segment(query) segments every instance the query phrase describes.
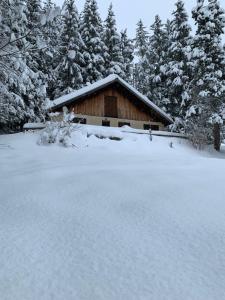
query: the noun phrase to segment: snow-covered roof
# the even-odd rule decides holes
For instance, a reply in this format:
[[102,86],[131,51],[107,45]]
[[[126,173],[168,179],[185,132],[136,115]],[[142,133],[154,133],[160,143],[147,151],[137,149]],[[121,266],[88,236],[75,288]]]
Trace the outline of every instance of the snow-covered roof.
[[156,105],[151,101],[144,95],[142,94],[136,89],[125,81],[120,77],[118,75],[112,74],[105,78],[87,86],[63,96],[54,100],[50,103],[49,109],[55,109],[63,106],[69,103],[79,99],[79,98],[94,92],[111,84],[115,82],[119,82],[121,85],[127,89],[138,98],[148,106],[152,109],[154,110],[167,120],[169,123],[173,123],[173,122],[172,118]]

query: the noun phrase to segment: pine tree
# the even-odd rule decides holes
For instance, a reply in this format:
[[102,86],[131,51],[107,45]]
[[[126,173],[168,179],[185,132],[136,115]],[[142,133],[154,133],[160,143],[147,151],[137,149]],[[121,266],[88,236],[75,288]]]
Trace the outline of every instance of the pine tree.
[[30,35],[27,35],[28,31],[27,29],[28,25],[28,21],[26,16],[27,10],[26,4],[24,0],[13,0],[11,3],[11,7],[13,8],[11,17],[13,17],[13,22],[11,22],[11,19],[8,19],[8,26],[11,28],[14,38],[17,39],[16,45],[20,50],[24,50],[25,47],[26,49],[27,43],[27,37]]
[[145,92],[150,99],[157,105],[163,109],[167,111],[167,106],[169,102],[168,97],[168,93],[166,83],[166,59],[167,43],[168,43],[165,30],[161,20],[158,14],[155,18],[155,21],[151,27],[152,33],[150,37],[150,44],[148,48],[147,52],[142,62],[147,66],[145,75],[146,79],[145,86]]
[[43,13],[41,5],[41,0],[26,0],[27,5],[26,14],[28,25],[27,23],[27,28],[30,33],[27,37],[27,41],[29,42],[29,54],[27,57],[27,61],[29,66],[32,70],[36,72],[41,70],[41,66],[44,64],[41,62],[42,58],[40,49],[42,48],[43,42],[43,38],[41,30],[42,25],[41,20],[42,22],[42,15]]
[[43,49],[40,50],[40,55],[42,56],[42,60],[40,61],[41,65],[39,67],[46,76],[47,88],[48,96],[51,100],[53,98],[57,85],[57,75],[55,71],[56,68],[59,64],[60,55],[59,54],[59,50],[61,46],[61,40],[55,37],[60,37],[61,33],[61,28],[63,27],[62,20],[62,14],[61,9],[54,4],[51,0],[46,0],[43,7],[43,13],[44,21],[41,29],[44,45]]
[[223,101],[225,90],[224,73],[225,55],[223,50],[221,37],[224,32],[225,22],[224,12],[217,0],[208,0],[207,5],[205,0],[198,0],[197,6],[192,13],[197,26],[197,31],[193,43],[193,54],[194,76],[192,83],[191,97],[192,101],[187,116],[186,130],[190,134],[192,139],[196,144],[203,143],[211,143],[214,139],[215,149],[219,151],[220,145],[219,133],[220,127],[223,122],[221,115],[221,111],[223,106]]
[[54,59],[59,47],[60,43],[56,37],[60,36],[60,34],[62,26],[62,16],[61,18],[62,13],[61,9],[55,5],[52,1],[53,0],[47,0],[44,4],[42,12],[42,19],[41,34],[43,42],[44,47],[41,50],[41,55],[44,56],[43,59],[43,65],[41,65],[41,69],[46,75],[48,72],[50,66],[51,69],[52,63],[54,66]]
[[0,3],[0,11],[1,17],[0,28],[1,40],[0,63],[1,67],[0,78],[0,124],[4,124],[4,127],[17,127],[29,120],[40,120],[44,118],[43,112],[44,108],[45,88],[39,81],[38,76],[27,66],[24,54],[27,42],[24,38],[28,35],[22,25],[26,18],[24,5],[22,1],[15,0],[7,3],[5,2]]
[[51,0],[45,0],[43,3],[43,9],[44,13],[47,13],[52,10],[52,8],[56,7],[55,6],[55,3]]
[[80,25],[81,31],[81,36],[85,44],[85,49],[83,54],[85,63],[83,74],[84,83],[92,83],[98,80],[103,78],[105,72],[104,67],[105,62],[104,58],[106,50],[106,47],[102,39],[103,28],[101,19],[99,15],[98,8],[96,0],[86,0],[83,12],[82,11]]
[[167,54],[168,58],[167,67],[167,80],[168,96],[170,101],[167,106],[167,112],[176,119],[176,124],[182,124],[183,122],[190,98],[189,91],[189,86],[191,78],[191,63],[190,59],[191,53],[191,40],[190,33],[191,29],[188,23],[188,16],[185,10],[183,0],[178,0],[176,4],[176,9],[173,13],[174,18],[170,23],[169,32],[170,30],[168,50]]
[[111,4],[108,11],[108,15],[105,22],[104,41],[105,44],[107,48],[107,54],[108,54],[105,61],[105,74],[106,76],[110,74],[116,74],[124,78],[125,74],[123,70],[123,60],[121,48],[121,43],[120,36],[117,31],[116,24],[115,16],[113,10],[112,4]]
[[147,63],[146,58],[147,50],[149,46],[149,35],[147,31],[145,26],[143,24],[142,20],[140,20],[137,25],[135,43],[135,55],[137,56],[138,60],[139,61],[135,64],[134,73],[134,80],[133,85],[141,92],[145,94],[147,93],[146,88],[147,85],[146,74],[148,66],[148,61]]
[[82,85],[83,81],[82,72],[82,65],[84,65],[84,61],[82,53],[84,46],[79,30],[79,17],[77,9],[74,0],[66,0],[64,5],[63,22],[63,28],[61,34],[61,45],[59,49],[59,64],[56,69],[58,75],[57,90],[57,96],[71,92],[72,90],[79,89]]
[[46,86],[47,74],[43,74],[43,67],[45,63],[44,59],[43,50],[46,46],[42,32],[43,26],[43,21],[44,13],[41,4],[41,0],[25,0],[27,9],[26,10],[27,23],[27,28],[28,34],[26,38],[28,45],[26,53],[26,62],[28,66],[31,70],[30,77],[33,86],[28,97],[26,94],[26,98],[29,98],[33,104],[32,109],[33,113],[33,117],[37,116],[38,119],[43,118],[43,109],[44,99],[46,96]]
[[[19,84],[20,80],[19,74],[14,71],[20,68],[20,52],[16,42],[12,42],[17,38],[13,32],[12,24],[17,24],[17,18],[14,18],[18,8],[19,7],[15,7],[13,2],[9,3],[4,1],[0,3],[0,70],[0,132],[12,129],[20,124],[23,120],[25,118],[26,112],[22,98],[18,95],[12,92],[13,87],[16,89]],[[14,52],[14,55],[9,55]]]
[[128,30],[123,30],[125,31],[121,31],[121,49],[123,61],[123,69],[125,74],[125,78],[128,82],[132,83],[133,77],[132,79],[133,73],[133,68],[132,64],[134,57],[134,47],[133,42],[132,40],[128,38],[127,31]]
[[149,35],[147,31],[145,26],[143,24],[142,20],[140,20],[137,25],[136,34],[135,42],[135,46],[136,52],[135,53],[141,60],[144,57],[148,48],[148,44]]
[[[41,1],[39,0],[26,0],[27,6],[28,26],[29,30],[33,32],[34,29],[37,29],[37,26],[40,24],[41,20],[40,21],[41,16],[41,12],[42,10],[41,5]],[[30,37],[34,39],[36,38],[34,37]]]
[[[171,20],[167,19],[165,26],[166,35],[168,38],[168,42],[169,40],[170,35],[171,37],[171,29],[172,31],[171,26],[172,26],[171,22],[172,24]],[[168,46],[170,46],[169,43]]]

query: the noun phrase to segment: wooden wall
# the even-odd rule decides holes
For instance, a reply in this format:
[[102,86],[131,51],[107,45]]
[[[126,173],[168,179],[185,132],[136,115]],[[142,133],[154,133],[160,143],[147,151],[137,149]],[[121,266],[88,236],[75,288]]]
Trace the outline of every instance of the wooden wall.
[[118,88],[114,87],[110,87],[103,90],[76,102],[70,105],[69,109],[75,113],[78,114],[88,115],[92,116],[105,117],[104,112],[104,96],[113,96],[117,98],[118,112],[118,119],[124,119],[142,121],[159,121],[158,118],[154,117],[154,112],[151,112],[150,108],[149,108],[138,99],[134,99],[134,97],[124,92]]
[[77,114],[80,114],[94,116],[104,116],[104,95],[100,93],[96,93],[98,94],[94,94],[86,98],[71,104],[70,106],[70,110]]

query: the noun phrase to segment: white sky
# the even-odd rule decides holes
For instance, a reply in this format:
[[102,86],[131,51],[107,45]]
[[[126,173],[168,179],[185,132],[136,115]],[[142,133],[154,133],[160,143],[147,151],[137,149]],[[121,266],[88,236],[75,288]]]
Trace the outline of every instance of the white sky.
[[[130,37],[135,37],[136,24],[141,17],[144,23],[148,28],[154,21],[155,14],[159,14],[163,21],[164,21],[171,16],[171,13],[174,9],[174,4],[177,0],[97,0],[101,16],[103,20],[106,18],[108,8],[111,2],[113,3],[114,11],[116,15],[117,24],[119,30],[127,28],[129,33]],[[197,4],[197,0],[184,0],[186,8],[187,9],[190,18],[192,8]],[[80,13],[83,8],[85,0],[76,0],[76,4]],[[54,0],[59,6],[65,1],[61,0]],[[221,5],[225,10],[225,0],[220,0]],[[190,22],[193,26],[193,21],[190,19]]]

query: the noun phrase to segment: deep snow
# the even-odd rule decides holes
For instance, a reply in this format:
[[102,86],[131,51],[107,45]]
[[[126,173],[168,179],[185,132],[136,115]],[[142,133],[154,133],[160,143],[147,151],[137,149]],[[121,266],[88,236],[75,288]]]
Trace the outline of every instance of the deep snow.
[[[159,300],[163,299],[170,300],[220,300],[225,298],[225,155],[206,152],[197,152],[190,147],[185,140],[162,137],[153,137],[153,142],[145,135],[123,133],[118,129],[99,129],[101,134],[118,135],[124,139],[120,142],[107,139],[100,140],[93,136],[87,137],[78,133],[74,134],[74,148],[65,148],[58,146],[37,146],[37,133],[20,134],[0,136],[0,295],[0,300],[101,300]],[[92,131],[91,127],[82,126],[83,133]],[[173,149],[168,145],[173,141]],[[94,133],[99,130],[94,128]]]

